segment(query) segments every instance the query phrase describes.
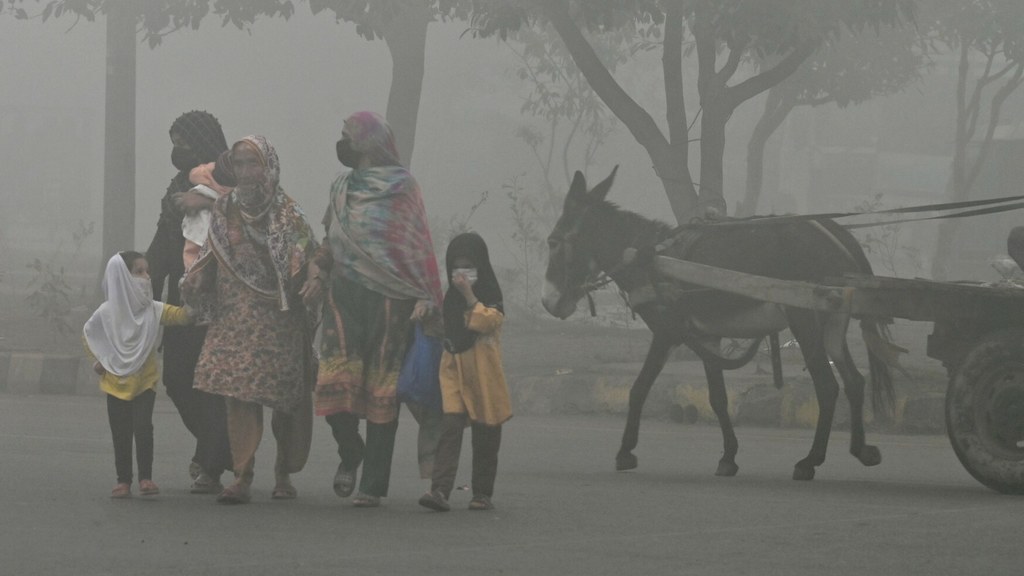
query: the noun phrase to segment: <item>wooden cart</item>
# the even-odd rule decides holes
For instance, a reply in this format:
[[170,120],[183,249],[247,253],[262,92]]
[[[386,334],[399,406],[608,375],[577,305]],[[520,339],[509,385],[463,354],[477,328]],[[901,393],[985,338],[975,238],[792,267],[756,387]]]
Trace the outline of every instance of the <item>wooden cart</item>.
[[835,278],[820,284],[780,280],[742,273],[657,255],[655,265],[660,272],[678,280],[763,301],[826,312],[843,312],[862,317],[895,318],[933,322],[933,330],[928,339],[927,355],[943,362],[950,377],[946,397],[946,422],[948,434],[956,454],[967,471],[984,485],[1003,493],[1024,494],[1024,289],[872,276]]

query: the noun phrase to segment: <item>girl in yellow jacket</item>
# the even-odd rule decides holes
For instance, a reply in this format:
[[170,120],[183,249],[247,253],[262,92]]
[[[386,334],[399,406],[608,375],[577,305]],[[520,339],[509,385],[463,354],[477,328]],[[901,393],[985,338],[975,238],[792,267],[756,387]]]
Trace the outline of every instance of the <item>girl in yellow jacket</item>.
[[158,375],[155,350],[163,325],[182,325],[190,322],[186,309],[153,301],[152,286],[145,257],[138,252],[126,251],[115,255],[108,260],[103,281],[105,300],[85,324],[83,331],[87,351],[95,360],[93,368],[101,377],[100,389],[107,394],[108,415],[114,446],[117,483],[111,494],[112,499],[131,497],[133,438],[138,459],[139,493],[144,496],[159,494],[159,488],[152,480],[153,444],[152,416]]
[[446,252],[446,264],[449,287],[443,302],[445,339],[439,374],[444,412],[430,491],[418,500],[422,506],[439,511],[448,511],[450,507],[448,502],[456,476],[464,428],[469,423],[472,428],[472,497],[469,510],[493,510],[491,499],[496,476],[502,424],[511,417],[510,401],[501,361],[500,337],[503,320],[502,294],[490,262],[486,243],[476,233],[464,233],[453,238]]

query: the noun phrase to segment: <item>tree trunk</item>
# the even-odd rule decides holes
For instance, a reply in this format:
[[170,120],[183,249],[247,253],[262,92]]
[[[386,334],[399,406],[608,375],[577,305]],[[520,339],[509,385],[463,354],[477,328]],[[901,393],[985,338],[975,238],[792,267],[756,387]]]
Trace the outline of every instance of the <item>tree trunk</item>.
[[699,201],[693,183],[693,178],[685,161],[685,156],[674,152],[671,146],[659,154],[650,153],[654,166],[655,172],[661,180],[671,209],[676,219],[678,224],[685,224],[698,214],[698,205]]
[[764,111],[756,126],[748,143],[747,151],[746,193],[743,201],[737,206],[736,215],[740,217],[748,217],[756,214],[763,186],[764,160],[765,147],[769,139],[788,116],[794,105],[788,102],[783,103],[778,91],[774,89],[769,92]]
[[424,75],[427,29],[432,17],[426,3],[414,2],[402,6],[382,32],[392,58],[392,77],[386,113],[386,117],[394,132],[399,155],[406,166],[411,166]]
[[[657,174],[662,180],[675,217],[679,223],[686,223],[695,213],[696,193],[687,164],[688,154],[684,135],[682,143],[674,142],[670,144],[650,114],[633,99],[618,83],[598,57],[571,17],[568,10],[563,2],[547,1],[539,3],[589,85],[612,112],[627,128],[639,144],[645,148],[653,162]],[[678,114],[682,119],[686,115]]]
[[726,216],[728,212],[723,194],[724,176],[725,129],[730,113],[719,110],[702,102],[703,108],[700,137],[700,181],[698,198],[698,217],[715,216]]
[[106,41],[106,67],[103,217],[102,236],[102,257],[104,261],[112,254],[135,247],[135,132],[136,92],[136,2],[132,0],[112,0],[108,5]]

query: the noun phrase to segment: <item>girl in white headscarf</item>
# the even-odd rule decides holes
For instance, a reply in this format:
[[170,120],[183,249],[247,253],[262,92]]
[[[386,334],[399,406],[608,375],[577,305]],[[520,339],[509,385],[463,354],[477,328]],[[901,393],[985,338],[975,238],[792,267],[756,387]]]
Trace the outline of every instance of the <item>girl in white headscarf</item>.
[[154,405],[156,384],[159,379],[155,351],[162,325],[183,325],[189,323],[189,315],[184,308],[154,301],[146,258],[138,252],[127,251],[115,255],[108,260],[103,281],[105,300],[85,324],[83,332],[86,348],[94,360],[93,369],[101,376],[100,389],[107,394],[108,417],[114,444],[117,483],[111,494],[113,498],[130,498],[133,475],[132,448],[134,440],[138,460],[139,492],[144,496],[159,494],[159,488],[152,480],[153,442],[152,414]]

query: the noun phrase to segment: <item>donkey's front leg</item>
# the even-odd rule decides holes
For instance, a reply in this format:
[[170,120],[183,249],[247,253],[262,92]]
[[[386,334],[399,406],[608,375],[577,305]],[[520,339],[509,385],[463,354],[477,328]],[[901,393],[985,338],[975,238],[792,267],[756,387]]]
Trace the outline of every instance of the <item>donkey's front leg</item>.
[[798,342],[807,368],[814,385],[819,412],[813,443],[809,455],[795,464],[793,475],[793,480],[812,480],[815,475],[815,469],[825,461],[826,453],[839,390],[838,383],[830,366],[823,341],[821,327],[810,313],[796,312],[790,314],[790,328]]
[[672,346],[667,340],[655,334],[640,373],[630,389],[629,402],[629,409],[626,426],[623,435],[620,448],[616,456],[616,470],[621,471],[635,469],[638,465],[638,459],[631,451],[637,447],[641,413],[648,394],[656,378],[662,370],[665,364]]
[[735,462],[735,457],[738,451],[738,443],[728,411],[728,399],[724,383],[723,372],[721,368],[705,361],[704,365],[708,386],[710,404],[719,422],[723,436],[724,448],[724,454],[720,460],[715,475],[729,477],[737,475],[738,466]]

